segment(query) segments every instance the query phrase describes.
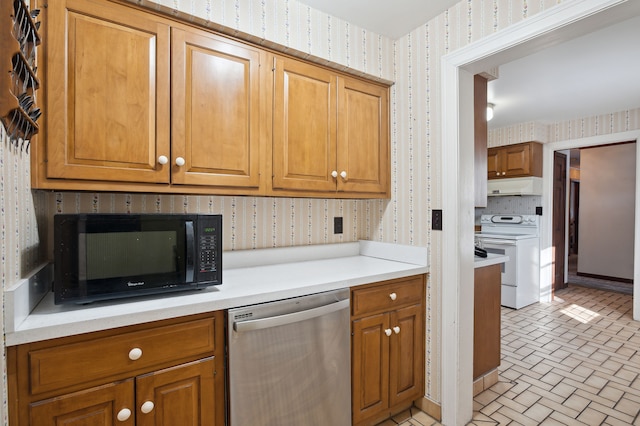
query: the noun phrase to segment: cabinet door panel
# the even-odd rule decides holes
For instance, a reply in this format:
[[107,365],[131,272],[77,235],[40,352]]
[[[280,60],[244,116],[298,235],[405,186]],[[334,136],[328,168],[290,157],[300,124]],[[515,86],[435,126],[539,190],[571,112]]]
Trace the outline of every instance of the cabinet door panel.
[[419,397],[423,394],[422,386],[424,375],[423,354],[425,337],[423,333],[424,329],[421,312],[422,305],[414,305],[390,313],[390,326],[393,331],[391,343],[390,360],[390,379],[389,389],[391,406],[406,401],[410,401]]
[[185,158],[184,166],[173,166],[172,182],[184,184],[252,187],[259,187],[260,104],[260,64],[263,53],[256,49],[209,34],[194,31],[190,32],[173,28],[172,34],[172,155],[174,164],[177,157]]
[[344,191],[382,193],[388,192],[389,167],[388,118],[388,89],[370,84],[353,79],[340,77],[338,90],[339,109],[337,167],[339,173],[346,171],[346,178],[338,177],[338,189]]
[[154,21],[151,16],[117,5],[89,1],[67,0],[66,7],[64,2],[56,2],[48,11],[49,17],[48,52],[67,52],[49,56],[47,66],[47,84],[50,88],[47,99],[47,138],[48,154],[47,177],[114,181],[169,182],[169,169],[157,164],[157,155],[169,155],[169,26]]
[[353,355],[352,370],[353,402],[353,422],[356,423],[389,408],[389,337],[385,334],[385,330],[389,329],[389,314],[381,314],[360,319],[353,322],[353,343],[352,347]]
[[334,74],[324,69],[290,59],[276,58],[273,139],[273,188],[314,191],[336,191],[336,181],[330,174],[335,170],[336,120],[336,78]]
[[[59,425],[70,426],[111,426],[116,424],[126,426],[131,426],[135,425],[134,387],[133,378],[122,382],[113,383],[31,404],[29,408],[30,413],[30,424],[40,426],[55,426]],[[116,421],[118,412],[126,408],[132,411],[128,420]]]
[[504,150],[504,172],[506,173],[505,177],[528,175],[531,173],[530,166],[530,160],[531,152],[529,144],[520,144],[513,147],[506,147]]
[[[215,358],[211,357],[206,359],[140,376],[136,380],[136,393],[138,426],[211,426],[224,424],[223,406],[216,406],[216,391],[215,380],[221,381],[223,374],[215,374]],[[155,407],[148,413],[142,413],[141,408],[146,401],[152,401]]]
[[496,148],[489,148],[487,156],[487,174],[489,179],[497,178],[500,177],[501,169],[500,159],[501,159],[500,153],[500,149]]

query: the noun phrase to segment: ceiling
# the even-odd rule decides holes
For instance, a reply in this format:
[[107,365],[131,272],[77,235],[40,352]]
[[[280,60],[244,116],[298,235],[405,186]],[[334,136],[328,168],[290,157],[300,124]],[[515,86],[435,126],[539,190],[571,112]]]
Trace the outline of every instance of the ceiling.
[[[640,80],[637,76],[640,66],[640,15],[622,22],[500,66],[498,79],[489,83],[488,101],[495,104],[494,119],[489,122],[490,129],[531,121],[547,123],[640,107]],[[396,39],[410,32],[461,0],[298,0],[302,3],[377,33]]]
[[333,16],[337,17],[381,35],[384,35],[394,40],[407,34],[419,26],[424,24],[461,0],[298,0],[302,3]]
[[620,111],[640,107],[640,79],[638,75],[640,68],[640,15],[624,21],[500,66],[498,79],[488,82],[488,101],[495,104],[494,119],[489,122],[489,128],[497,128],[527,121],[535,121],[548,124],[554,121],[561,121]]

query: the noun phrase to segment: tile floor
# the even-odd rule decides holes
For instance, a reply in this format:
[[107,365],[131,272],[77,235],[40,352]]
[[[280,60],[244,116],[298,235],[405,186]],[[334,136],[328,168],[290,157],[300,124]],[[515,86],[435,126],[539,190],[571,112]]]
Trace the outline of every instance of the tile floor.
[[[556,293],[556,300],[549,304],[536,304],[516,311],[506,308],[502,309],[502,359],[500,369],[500,382],[474,398],[474,418],[470,424],[479,426],[502,425],[640,425],[640,322],[632,321],[632,297],[628,295],[574,286]],[[413,409],[384,422],[380,426],[430,426],[440,424],[419,410]]]

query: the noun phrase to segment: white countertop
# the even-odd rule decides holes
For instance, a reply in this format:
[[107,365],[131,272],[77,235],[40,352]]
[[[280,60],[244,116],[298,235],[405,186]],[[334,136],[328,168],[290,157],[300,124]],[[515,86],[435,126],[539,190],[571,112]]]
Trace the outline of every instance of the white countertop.
[[5,339],[8,346],[96,331],[176,317],[272,301],[419,274],[428,273],[428,254],[426,248],[365,241],[351,243],[228,252],[223,253],[223,284],[202,290],[94,303],[87,305],[53,305],[53,292],[48,292],[31,311],[28,293],[25,289],[27,279],[5,292]]
[[488,253],[487,257],[485,258],[474,256],[474,268],[479,268],[489,266],[506,262],[509,260],[509,257],[505,255],[501,255],[493,253]]

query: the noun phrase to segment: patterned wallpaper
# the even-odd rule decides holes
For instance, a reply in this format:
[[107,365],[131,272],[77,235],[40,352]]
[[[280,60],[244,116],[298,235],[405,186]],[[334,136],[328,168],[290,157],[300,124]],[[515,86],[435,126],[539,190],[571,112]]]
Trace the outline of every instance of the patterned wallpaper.
[[[171,212],[220,212],[224,214],[224,250],[337,242],[367,239],[429,247],[430,256],[430,277],[427,295],[427,396],[435,402],[440,402],[440,343],[441,233],[430,233],[430,209],[441,207],[441,188],[440,69],[442,56],[557,4],[559,0],[542,0],[530,2],[519,0],[463,0],[436,18],[395,42],[310,8],[294,0],[156,0],[160,5],[208,20],[396,82],[391,91],[392,195],[391,200],[319,200],[282,198],[194,196],[96,193],[58,193],[31,191],[29,187],[29,156],[12,150],[6,141],[0,139],[0,205],[2,209],[0,243],[2,259],[2,283],[5,288],[12,285],[36,265],[42,257],[50,257],[50,245],[39,241],[50,239],[52,215],[56,212],[92,211]],[[623,127],[638,128],[638,112],[621,116],[597,118],[554,124],[549,132],[549,141],[563,139],[565,135],[609,131]],[[529,124],[504,137],[506,143],[514,143],[521,133],[539,135],[538,124]],[[345,233],[341,236],[332,235],[330,217],[342,214],[345,222]]]

